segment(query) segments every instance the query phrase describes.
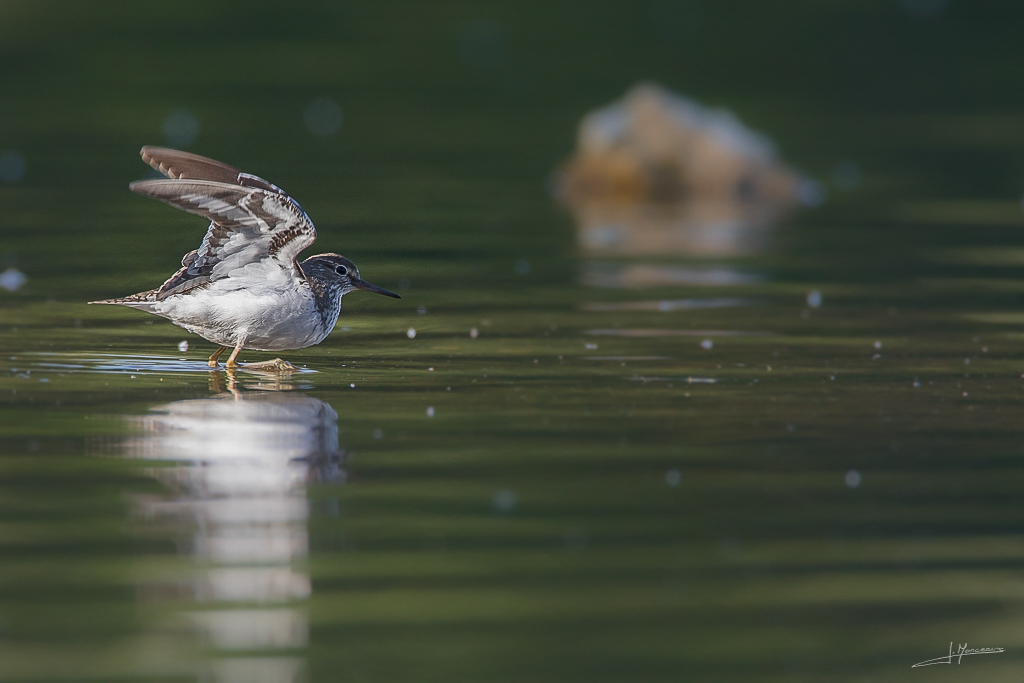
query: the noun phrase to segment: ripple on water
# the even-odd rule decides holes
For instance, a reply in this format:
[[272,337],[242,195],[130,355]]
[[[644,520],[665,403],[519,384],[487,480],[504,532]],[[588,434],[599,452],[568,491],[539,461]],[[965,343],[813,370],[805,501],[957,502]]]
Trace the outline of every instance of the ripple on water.
[[[72,353],[37,353],[19,355],[38,370],[88,372],[92,373],[111,374],[198,373],[207,373],[211,370],[206,361],[162,356],[113,354],[95,354],[84,356]],[[269,374],[259,370],[247,370],[243,364],[238,370],[258,374]],[[294,373],[313,373],[317,371],[307,368],[297,368]]]

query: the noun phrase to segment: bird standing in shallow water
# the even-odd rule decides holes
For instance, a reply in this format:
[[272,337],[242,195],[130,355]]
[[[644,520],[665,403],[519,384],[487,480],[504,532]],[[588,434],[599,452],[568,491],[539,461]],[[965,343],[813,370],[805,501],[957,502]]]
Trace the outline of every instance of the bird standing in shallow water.
[[[340,314],[342,297],[356,288],[396,298],[400,296],[362,280],[354,262],[334,253],[315,255],[299,263],[295,257],[316,240],[314,225],[296,201],[270,182],[208,158],[171,149],[148,146],[141,150],[142,159],[169,178],[133,182],[130,189],[212,221],[199,249],[184,256],[181,268],[158,288],[124,297],[88,303],[124,305],[158,315],[220,346],[209,358],[209,366],[216,367],[220,356],[228,347],[233,348],[225,366],[238,368],[237,357],[242,348],[263,351],[295,350],[320,343],[331,332]],[[279,358],[269,362],[248,365],[294,369]]]

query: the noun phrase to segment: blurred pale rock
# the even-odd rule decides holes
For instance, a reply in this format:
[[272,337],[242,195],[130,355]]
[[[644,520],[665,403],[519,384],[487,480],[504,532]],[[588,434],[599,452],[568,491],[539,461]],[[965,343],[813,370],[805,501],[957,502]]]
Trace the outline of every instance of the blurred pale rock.
[[579,244],[584,250],[625,254],[660,254],[723,255],[756,252],[766,247],[766,230],[794,204],[814,204],[804,199],[811,184],[781,162],[772,140],[743,126],[729,111],[709,108],[651,83],[633,87],[622,99],[585,116],[579,127],[577,149],[556,174],[555,191],[577,218]]
[[729,111],[709,108],[653,84],[643,84],[634,87],[619,101],[586,115],[579,128],[577,151],[566,164],[559,180],[559,194],[570,200],[593,196],[608,200],[666,202],[700,199],[729,202],[796,201],[800,178],[780,161],[773,142],[769,138],[745,127]]

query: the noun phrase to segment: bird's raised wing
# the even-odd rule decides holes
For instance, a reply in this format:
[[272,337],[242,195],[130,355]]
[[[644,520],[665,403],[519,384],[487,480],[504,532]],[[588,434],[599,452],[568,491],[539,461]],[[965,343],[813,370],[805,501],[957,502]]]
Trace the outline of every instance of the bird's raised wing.
[[183,210],[209,219],[211,224],[200,248],[186,256],[179,271],[158,289],[157,300],[188,291],[213,281],[242,274],[247,266],[258,264],[266,269],[265,276],[272,270],[285,270],[301,278],[302,273],[296,262],[296,256],[315,241],[316,233],[313,224],[297,203],[285,194],[260,187],[248,187],[212,180],[157,180],[137,181],[129,187],[137,193],[158,199]]
[[203,156],[177,150],[155,146],[144,146],[140,152],[142,159],[153,168],[169,178],[176,179],[209,180],[247,187],[256,187],[280,194],[286,194],[281,188],[257,176],[247,173],[223,163]]

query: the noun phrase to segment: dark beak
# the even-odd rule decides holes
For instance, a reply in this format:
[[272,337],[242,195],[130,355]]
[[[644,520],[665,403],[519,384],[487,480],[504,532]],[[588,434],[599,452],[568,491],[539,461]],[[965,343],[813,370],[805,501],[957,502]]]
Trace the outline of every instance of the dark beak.
[[351,284],[358,289],[383,295],[398,299],[401,299],[400,295],[394,293],[382,288],[360,279],[353,279]]

